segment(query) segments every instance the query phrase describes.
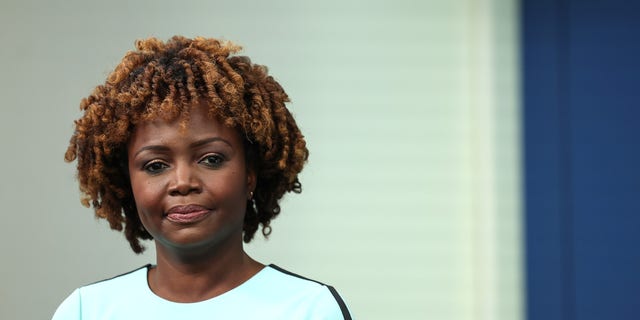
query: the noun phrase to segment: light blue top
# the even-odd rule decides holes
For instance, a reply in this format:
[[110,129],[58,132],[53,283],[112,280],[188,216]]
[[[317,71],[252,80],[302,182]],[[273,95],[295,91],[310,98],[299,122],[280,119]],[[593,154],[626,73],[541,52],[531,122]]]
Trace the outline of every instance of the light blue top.
[[332,287],[290,273],[274,265],[269,265],[239,286],[223,294],[202,302],[190,303],[177,303],[166,300],[154,294],[148,286],[147,277],[148,265],[126,274],[107,280],[76,289],[58,308],[52,320],[89,319],[93,320],[108,319],[150,319],[154,320],[199,319],[351,319],[349,312],[341,298]]

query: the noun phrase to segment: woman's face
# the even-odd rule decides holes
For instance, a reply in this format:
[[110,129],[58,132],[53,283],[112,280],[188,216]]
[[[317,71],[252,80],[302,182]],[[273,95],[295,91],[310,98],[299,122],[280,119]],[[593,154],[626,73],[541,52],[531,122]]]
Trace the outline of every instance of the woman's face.
[[180,119],[170,122],[157,120],[137,125],[128,145],[128,163],[131,183],[136,205],[140,219],[146,229],[154,238],[158,245],[174,249],[204,248],[219,247],[224,244],[237,245],[236,240],[241,244],[243,223],[247,200],[255,185],[255,175],[247,170],[242,140],[238,132],[234,129],[224,126],[220,121],[207,117],[207,110],[205,106],[196,106],[191,109],[190,118],[185,129],[180,128]]

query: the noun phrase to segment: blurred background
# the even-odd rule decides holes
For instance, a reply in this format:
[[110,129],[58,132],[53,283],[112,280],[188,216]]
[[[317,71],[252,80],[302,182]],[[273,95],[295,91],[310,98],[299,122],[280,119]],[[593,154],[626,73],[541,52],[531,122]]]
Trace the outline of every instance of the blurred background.
[[0,194],[2,230],[0,234],[0,319],[48,319],[72,289],[155,262],[152,242],[144,255],[134,255],[123,237],[81,205],[73,165],[62,161],[81,99],[102,82],[137,39],[155,36],[166,40],[173,35],[217,37],[237,42],[255,63],[265,64],[291,97],[290,108],[307,139],[311,155],[301,177],[303,194],[285,196],[270,239],[257,238],[246,248],[254,258],[336,286],[357,319],[630,319],[640,311],[639,254],[633,244],[640,240],[638,147],[637,97],[639,5],[622,1],[519,0],[439,0],[213,1],[85,1],[3,0],[0,4],[0,141],[2,148]]

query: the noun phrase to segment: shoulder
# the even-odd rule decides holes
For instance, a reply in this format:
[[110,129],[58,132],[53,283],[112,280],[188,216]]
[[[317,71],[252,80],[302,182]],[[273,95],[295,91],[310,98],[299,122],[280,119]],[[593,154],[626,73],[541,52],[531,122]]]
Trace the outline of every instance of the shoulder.
[[118,305],[125,305],[133,301],[131,297],[139,296],[139,294],[145,290],[147,269],[150,265],[147,265],[123,274],[78,288],[63,301],[54,314],[53,319],[82,319],[87,310],[104,311]]
[[[262,291],[262,296],[266,297],[267,303],[272,303],[295,306],[301,310],[308,314],[300,318],[309,318],[310,314],[315,316],[310,318],[327,319],[351,319],[350,313],[343,299],[335,288],[331,286],[315,280],[310,279],[284,269],[276,265],[271,264],[262,271],[260,281],[255,282],[261,286],[253,289],[258,291]],[[323,313],[327,317],[322,317]]]

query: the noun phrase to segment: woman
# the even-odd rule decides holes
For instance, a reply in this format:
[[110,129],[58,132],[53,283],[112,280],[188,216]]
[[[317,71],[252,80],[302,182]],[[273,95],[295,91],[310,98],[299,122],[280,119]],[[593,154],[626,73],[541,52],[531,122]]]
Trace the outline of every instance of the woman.
[[103,85],[98,86],[80,105],[85,114],[78,120],[65,157],[66,161],[77,161],[78,177],[84,205],[93,207],[97,216],[108,220],[112,229],[123,231],[134,252],[142,253],[141,239],[154,239],[158,262],[114,278],[76,289],[57,309],[55,319],[350,319],[349,311],[334,288],[298,276],[273,265],[265,266],[244,253],[242,241],[249,243],[261,225],[264,237],[271,233],[270,222],[281,211],[278,202],[285,192],[301,192],[298,176],[308,156],[304,138],[286,107],[288,97],[281,87],[267,72],[265,67],[253,64],[247,57],[231,56],[240,49],[231,43],[202,38],[189,39],[176,36],[165,43],[154,38],[136,42],[137,51],[128,52]]

